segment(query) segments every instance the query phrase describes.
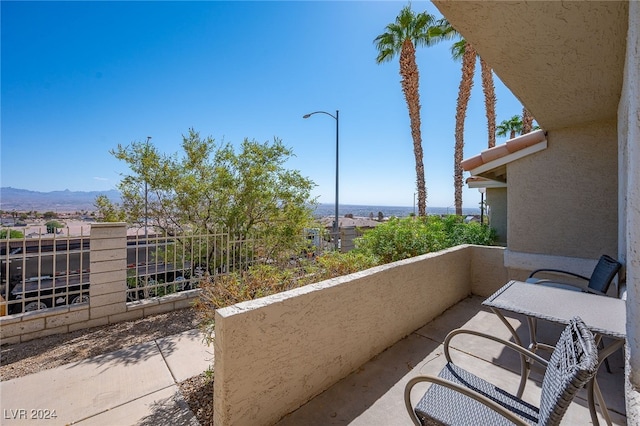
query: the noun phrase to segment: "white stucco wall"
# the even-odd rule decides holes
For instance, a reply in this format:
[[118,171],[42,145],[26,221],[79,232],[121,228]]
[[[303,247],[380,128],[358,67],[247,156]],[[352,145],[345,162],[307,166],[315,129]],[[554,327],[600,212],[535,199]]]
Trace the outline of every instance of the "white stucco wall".
[[631,1],[629,5],[629,21],[623,90],[618,111],[618,124],[620,155],[619,177],[621,182],[619,194],[620,212],[620,224],[619,228],[620,238],[619,250],[623,257],[626,269],[627,299],[627,381],[626,385],[627,407],[627,420],[629,425],[640,425],[640,2]]

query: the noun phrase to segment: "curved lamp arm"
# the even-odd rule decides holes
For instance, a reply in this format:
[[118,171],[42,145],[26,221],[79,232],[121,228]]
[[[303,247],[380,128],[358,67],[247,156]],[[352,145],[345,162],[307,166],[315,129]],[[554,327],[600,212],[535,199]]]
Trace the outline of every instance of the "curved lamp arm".
[[337,120],[338,120],[337,116],[335,116],[325,111],[316,111],[311,113],[303,115],[303,118],[308,118],[315,114],[324,114],[328,115],[333,118]]

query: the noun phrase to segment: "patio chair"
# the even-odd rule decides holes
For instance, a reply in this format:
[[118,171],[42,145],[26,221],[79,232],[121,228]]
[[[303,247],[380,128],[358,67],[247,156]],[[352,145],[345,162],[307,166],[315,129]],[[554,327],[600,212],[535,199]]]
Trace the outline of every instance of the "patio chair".
[[[550,286],[576,291],[581,291],[601,295],[606,295],[612,281],[619,271],[622,265],[615,259],[607,255],[602,255],[589,278],[569,271],[554,269],[538,269],[533,271],[525,282]],[[562,274],[583,280],[589,285],[585,288],[569,283],[559,282],[549,279],[542,279],[534,278],[534,275],[541,272],[550,272],[556,274]],[[552,346],[538,342],[536,335],[537,321],[532,318],[528,318],[528,323],[531,339],[531,343],[529,349],[534,351],[538,348],[549,349],[553,350]],[[608,359],[605,359],[605,366],[608,373],[612,373]],[[602,342],[598,339],[597,344],[601,346]]]
[[[607,255],[602,255],[589,278],[569,271],[554,269],[538,269],[532,272],[526,281],[530,283],[548,285],[579,291],[583,291],[595,294],[605,295],[606,294],[613,279],[619,271],[622,265],[616,260]],[[549,279],[538,279],[533,277],[539,272],[551,272],[555,274],[561,274],[583,280],[589,284],[585,289],[569,283],[559,282]]]
[[[454,425],[499,425],[504,424],[531,425],[555,425],[559,424],[574,396],[595,375],[598,363],[598,353],[593,336],[580,318],[573,318],[563,332],[549,361],[512,342],[472,330],[458,329],[449,333],[445,339],[444,348],[447,363],[438,376],[419,376],[410,380],[406,386],[404,395],[406,407],[415,425],[437,425],[441,424]],[[452,337],[459,334],[470,334],[490,339],[518,352],[530,362],[535,361],[546,367],[541,389],[541,398],[539,408],[524,401],[519,397],[509,393],[453,364],[449,352],[449,343]],[[411,392],[414,386],[422,381],[433,383],[414,408],[411,401]]]

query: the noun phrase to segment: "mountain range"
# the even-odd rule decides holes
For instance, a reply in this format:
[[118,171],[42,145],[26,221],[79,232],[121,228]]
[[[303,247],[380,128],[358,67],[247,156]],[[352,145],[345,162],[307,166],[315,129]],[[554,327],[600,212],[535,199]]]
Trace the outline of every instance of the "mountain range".
[[34,191],[9,187],[0,187],[0,210],[9,211],[15,210],[20,211],[31,211],[33,210],[41,212],[49,211],[64,212],[72,212],[86,210],[92,211],[96,209],[94,205],[97,196],[104,195],[113,202],[120,202],[121,198],[120,193],[116,190],[98,191],[72,191],[68,190],[45,192]]

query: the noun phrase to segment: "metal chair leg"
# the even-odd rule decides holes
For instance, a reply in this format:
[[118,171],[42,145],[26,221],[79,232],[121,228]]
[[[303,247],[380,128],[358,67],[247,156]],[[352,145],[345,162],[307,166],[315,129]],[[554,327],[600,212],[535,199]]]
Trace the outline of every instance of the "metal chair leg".
[[[602,340],[601,336],[597,336],[597,341],[598,349],[600,350],[604,348],[604,343]],[[612,371],[609,364],[608,358],[606,358],[604,359],[605,367],[606,369],[609,374],[612,374]]]

